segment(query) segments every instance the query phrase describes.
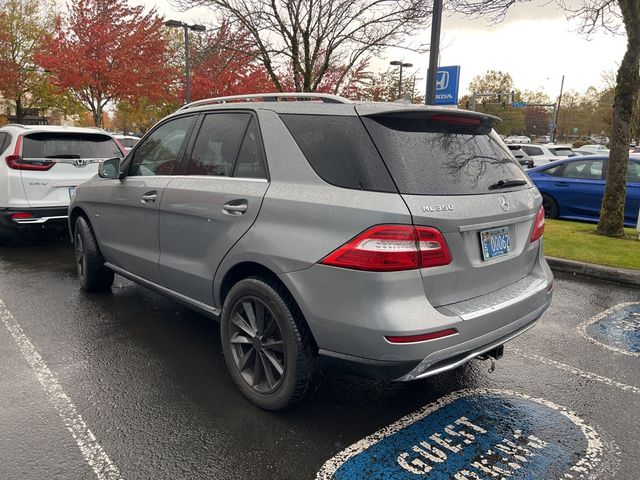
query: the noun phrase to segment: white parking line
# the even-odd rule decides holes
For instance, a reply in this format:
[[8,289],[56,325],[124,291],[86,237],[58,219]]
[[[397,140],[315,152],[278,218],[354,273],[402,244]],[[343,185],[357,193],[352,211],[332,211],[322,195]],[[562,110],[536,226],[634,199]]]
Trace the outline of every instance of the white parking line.
[[597,381],[620,389],[624,391],[634,393],[640,396],[640,388],[630,385],[624,384],[603,376],[576,368],[547,358],[534,354],[526,353],[517,348],[510,347],[509,351],[521,357],[539,362],[579,376],[583,378]]
[[93,470],[99,480],[114,480],[122,478],[117,468],[109,458],[91,430],[89,429],[69,397],[63,390],[59,382],[49,369],[36,349],[21,327],[0,298],[0,318],[9,332],[46,393],[48,399],[53,405],[77,444],[85,460]]
[[[622,354],[630,356],[640,357],[640,353],[636,352],[632,352],[627,350],[603,343],[588,333],[587,328],[592,325],[621,309],[633,305],[640,305],[638,302],[625,302],[612,307],[585,321],[578,326],[578,330],[585,339],[603,348]],[[640,317],[640,314],[632,313],[632,316],[636,317]]]

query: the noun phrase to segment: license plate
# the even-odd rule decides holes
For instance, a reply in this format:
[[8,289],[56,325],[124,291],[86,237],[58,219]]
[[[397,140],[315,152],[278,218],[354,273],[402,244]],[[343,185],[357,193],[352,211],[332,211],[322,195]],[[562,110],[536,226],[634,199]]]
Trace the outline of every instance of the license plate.
[[493,229],[481,231],[480,234],[483,258],[484,261],[511,253],[511,245],[509,231],[508,227],[502,227]]
[[70,200],[72,200],[76,190],[76,187],[69,187],[68,190],[68,192]]

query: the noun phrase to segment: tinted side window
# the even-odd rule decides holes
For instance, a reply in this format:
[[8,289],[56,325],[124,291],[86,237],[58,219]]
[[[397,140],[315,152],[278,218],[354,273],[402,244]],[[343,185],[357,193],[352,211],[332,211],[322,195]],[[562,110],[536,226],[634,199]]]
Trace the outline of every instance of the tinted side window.
[[233,175],[234,177],[251,178],[266,178],[266,172],[264,166],[259,134],[256,120],[252,117],[251,119],[240,150],[237,162]]
[[281,118],[314,171],[326,182],[340,187],[385,192],[398,192],[385,166],[360,119],[355,116],[331,116],[282,114]]
[[556,176],[561,176],[563,171],[564,165],[560,165],[553,167],[540,172],[547,175]]
[[565,164],[562,176],[566,178],[570,178],[594,180],[600,180],[602,175],[603,167],[603,160],[584,160],[582,161],[576,161]]
[[630,161],[628,166],[627,181],[628,182],[636,183],[640,183],[640,163],[636,162]]
[[190,130],[195,120],[194,115],[170,120],[156,129],[146,138],[142,142],[135,151],[129,175],[136,176],[175,175],[178,171],[180,165],[182,152]]
[[247,113],[219,113],[207,115],[204,119],[192,152],[187,175],[202,175],[231,176],[249,120],[252,116]]
[[521,146],[522,150],[526,153],[531,156],[535,156],[542,155],[543,153],[541,149],[536,147],[526,146]]
[[0,154],[4,153],[4,152],[7,147],[9,143],[8,138],[8,134],[3,132],[0,132]]

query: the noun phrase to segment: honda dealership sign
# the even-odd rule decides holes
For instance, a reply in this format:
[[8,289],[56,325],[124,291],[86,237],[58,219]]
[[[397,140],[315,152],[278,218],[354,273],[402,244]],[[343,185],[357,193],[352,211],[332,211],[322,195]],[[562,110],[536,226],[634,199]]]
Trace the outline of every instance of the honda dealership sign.
[[458,105],[459,76],[460,72],[460,66],[446,66],[437,68],[435,96],[435,105]]

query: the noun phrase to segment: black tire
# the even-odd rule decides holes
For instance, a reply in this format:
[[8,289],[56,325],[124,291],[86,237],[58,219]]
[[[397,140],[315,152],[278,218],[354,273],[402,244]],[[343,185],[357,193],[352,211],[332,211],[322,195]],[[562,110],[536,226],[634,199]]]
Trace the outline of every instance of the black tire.
[[76,220],[74,232],[74,244],[75,260],[79,282],[82,289],[89,292],[105,291],[110,289],[114,281],[114,272],[104,266],[104,260],[100,252],[93,232],[87,220],[81,216]]
[[557,219],[559,214],[559,208],[557,202],[550,196],[546,194],[542,194],[543,202],[543,206],[546,218]]
[[[258,407],[269,410],[281,410],[298,402],[305,396],[313,379],[315,368],[315,345],[301,313],[288,291],[280,285],[268,278],[254,277],[241,280],[231,288],[225,300],[221,317],[221,335],[224,358],[233,381],[247,398]],[[253,309],[253,321],[247,311],[247,305]]]

